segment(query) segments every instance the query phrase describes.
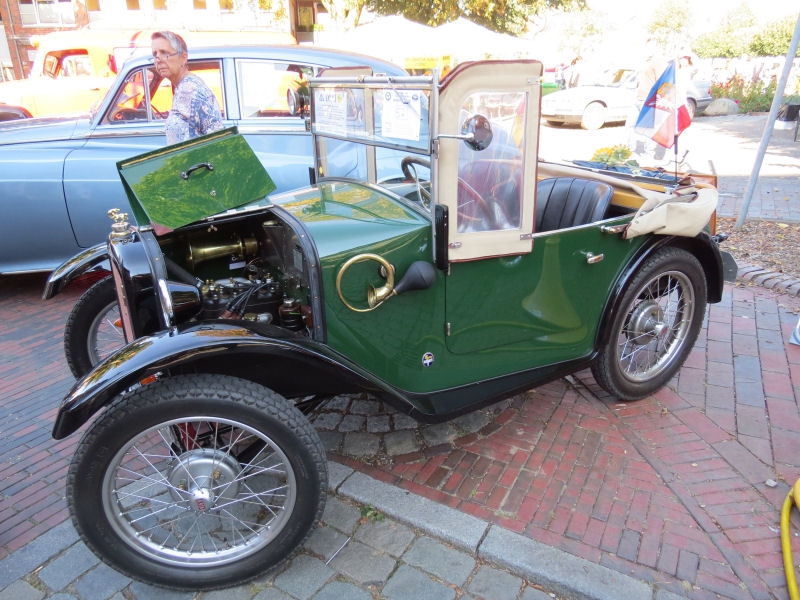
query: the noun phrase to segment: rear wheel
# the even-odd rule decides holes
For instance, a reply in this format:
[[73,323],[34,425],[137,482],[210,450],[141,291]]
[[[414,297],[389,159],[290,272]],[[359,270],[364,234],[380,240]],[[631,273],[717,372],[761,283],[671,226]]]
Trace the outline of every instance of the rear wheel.
[[207,374],[180,376],[157,381],[115,400],[85,433],[76,450],[68,473],[67,500],[78,534],[95,553],[114,568],[134,578],[165,587],[181,589],[212,589],[245,582],[286,559],[303,543],[322,514],[327,494],[327,466],[324,448],[311,423],[286,399],[259,385],[233,377]]
[[684,363],[696,340],[704,317],[706,305],[706,281],[704,272],[698,260],[689,252],[675,248],[666,248],[658,251],[647,260],[626,286],[620,307],[612,321],[609,342],[600,352],[592,367],[594,378],[606,391],[622,400],[637,400],[650,395],[668,383]]

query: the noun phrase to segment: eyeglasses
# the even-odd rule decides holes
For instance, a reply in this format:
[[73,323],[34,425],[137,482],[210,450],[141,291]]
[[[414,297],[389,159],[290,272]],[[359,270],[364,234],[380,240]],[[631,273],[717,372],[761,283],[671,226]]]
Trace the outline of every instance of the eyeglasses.
[[154,62],[159,61],[163,62],[176,55],[180,54],[180,52],[167,53],[165,52],[154,52],[151,60]]

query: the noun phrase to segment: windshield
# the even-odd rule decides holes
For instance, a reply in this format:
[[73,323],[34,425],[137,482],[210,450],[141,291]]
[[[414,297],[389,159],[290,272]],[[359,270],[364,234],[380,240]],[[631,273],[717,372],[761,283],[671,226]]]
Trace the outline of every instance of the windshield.
[[[413,178],[417,181],[430,179],[431,135],[429,113],[433,83],[432,77],[406,77],[401,79],[381,77],[367,78],[370,82],[339,79],[330,76],[316,80],[312,85],[313,94],[312,127],[315,138],[318,178],[349,178],[374,183]],[[408,157],[413,159],[413,168],[408,167]]]

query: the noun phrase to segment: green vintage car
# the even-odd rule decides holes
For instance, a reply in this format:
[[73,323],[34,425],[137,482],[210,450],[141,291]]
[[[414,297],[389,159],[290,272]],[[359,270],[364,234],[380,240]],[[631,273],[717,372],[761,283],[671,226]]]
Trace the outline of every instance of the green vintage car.
[[247,580],[289,557],[304,541],[322,513],[327,491],[326,453],[307,415],[338,393],[365,392],[424,422],[442,421],[586,367],[609,393],[625,401],[647,397],[672,379],[694,346],[708,303],[720,301],[726,270],[714,230],[715,188],[686,180],[672,185],[537,161],[541,66],[537,61],[488,61],[461,65],[446,76],[376,77],[361,69],[333,70],[310,81],[310,127],[315,141],[314,185],[271,197],[272,179],[234,128],[123,161],[118,167],[135,214],[114,213],[108,253],[126,343],[79,380],[60,406],[52,436],[61,440],[91,420],[70,465],[67,495],[75,526],[89,547],[118,570],[157,585],[187,589],[222,587]]

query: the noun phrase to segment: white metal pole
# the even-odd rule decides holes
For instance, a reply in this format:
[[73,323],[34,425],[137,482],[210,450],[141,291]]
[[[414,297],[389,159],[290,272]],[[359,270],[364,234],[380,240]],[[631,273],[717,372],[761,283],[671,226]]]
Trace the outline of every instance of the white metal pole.
[[741,227],[745,220],[758,178],[759,174],[774,125],[793,61],[796,55],[800,38],[800,14],[798,19],[777,87],[766,126],[763,132],[761,141],[748,185],[745,193],[743,209],[736,221],[736,226]]

